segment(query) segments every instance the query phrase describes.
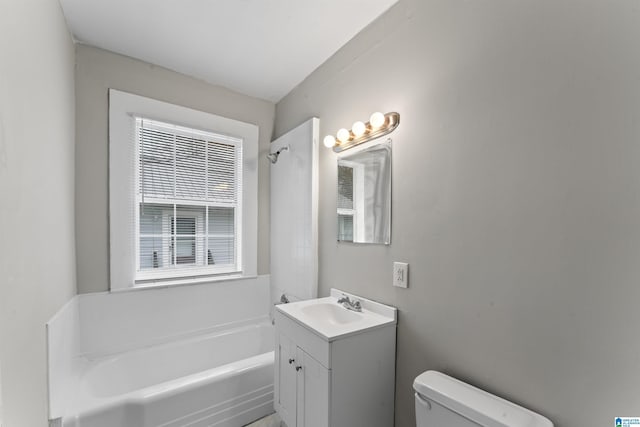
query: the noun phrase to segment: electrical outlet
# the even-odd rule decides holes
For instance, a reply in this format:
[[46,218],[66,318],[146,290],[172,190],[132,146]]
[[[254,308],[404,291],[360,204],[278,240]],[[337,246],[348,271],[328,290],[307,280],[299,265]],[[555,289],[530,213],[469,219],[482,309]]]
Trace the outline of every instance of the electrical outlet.
[[408,288],[408,270],[409,264],[401,262],[394,262],[393,267],[393,286],[403,288]]

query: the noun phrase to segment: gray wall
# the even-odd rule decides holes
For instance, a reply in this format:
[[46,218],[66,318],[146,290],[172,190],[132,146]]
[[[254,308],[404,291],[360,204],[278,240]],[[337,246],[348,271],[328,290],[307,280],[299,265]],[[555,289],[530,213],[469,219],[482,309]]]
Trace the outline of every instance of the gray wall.
[[[533,0],[522,1],[403,0],[354,39],[277,105],[277,136],[314,114],[321,118],[321,137],[369,116],[374,110],[401,112],[401,124],[393,134],[393,199],[392,246],[337,245],[335,212],[336,156],[325,148],[320,156],[320,293],[325,296],[333,286],[399,307],[396,401],[396,427],[414,426],[412,379],[427,368],[441,370],[545,414],[561,427],[612,425],[614,416],[640,413],[638,315],[640,284],[640,6],[637,1]],[[406,290],[391,287],[392,261],[410,262],[410,287]]]
[[2,425],[9,427],[43,427],[47,425],[47,391],[45,323],[75,292],[74,209],[74,48],[58,2],[49,0],[1,0],[0,5],[0,368],[2,372]]
[[260,155],[259,174],[258,231],[258,274],[269,273],[269,164],[264,154],[268,152],[273,130],[275,107],[274,103],[245,96],[163,68],[89,46],[77,45],[76,50],[76,200],[77,272],[79,293],[105,291],[109,289],[108,168],[108,89],[112,88],[255,124],[260,127],[259,144]]

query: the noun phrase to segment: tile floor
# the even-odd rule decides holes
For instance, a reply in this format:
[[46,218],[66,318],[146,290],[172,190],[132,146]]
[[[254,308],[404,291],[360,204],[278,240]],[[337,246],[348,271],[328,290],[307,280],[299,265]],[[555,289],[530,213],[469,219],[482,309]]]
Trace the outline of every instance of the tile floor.
[[272,414],[244,427],[279,427],[284,426],[281,421],[277,414]]

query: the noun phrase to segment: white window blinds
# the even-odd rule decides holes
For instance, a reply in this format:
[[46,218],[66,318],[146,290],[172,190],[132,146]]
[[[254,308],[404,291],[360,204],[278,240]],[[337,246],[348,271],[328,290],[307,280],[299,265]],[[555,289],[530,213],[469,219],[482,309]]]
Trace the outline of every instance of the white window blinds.
[[239,246],[241,230],[242,170],[242,140],[232,137],[142,118],[135,119],[138,162],[136,175],[137,201],[136,229],[138,236],[136,243],[137,280],[144,280],[236,272],[239,268]]

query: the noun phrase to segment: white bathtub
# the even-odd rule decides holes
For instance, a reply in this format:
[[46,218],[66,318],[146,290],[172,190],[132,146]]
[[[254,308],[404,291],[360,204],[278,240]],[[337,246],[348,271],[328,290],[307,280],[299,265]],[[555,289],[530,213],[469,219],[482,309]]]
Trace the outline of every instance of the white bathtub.
[[77,392],[73,399],[71,414],[62,418],[62,427],[167,427],[190,426],[240,427],[273,412],[273,374],[274,352],[273,328],[269,322],[260,322],[227,330],[126,352],[89,361],[75,388]]

